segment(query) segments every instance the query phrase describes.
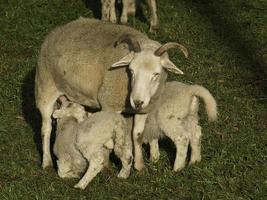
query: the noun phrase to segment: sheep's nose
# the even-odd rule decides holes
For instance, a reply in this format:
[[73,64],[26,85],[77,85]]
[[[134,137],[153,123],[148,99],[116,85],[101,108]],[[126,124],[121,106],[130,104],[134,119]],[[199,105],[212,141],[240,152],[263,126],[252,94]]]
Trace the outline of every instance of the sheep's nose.
[[136,100],[134,101],[135,107],[137,110],[141,109],[142,105],[143,105],[144,101],[138,100]]

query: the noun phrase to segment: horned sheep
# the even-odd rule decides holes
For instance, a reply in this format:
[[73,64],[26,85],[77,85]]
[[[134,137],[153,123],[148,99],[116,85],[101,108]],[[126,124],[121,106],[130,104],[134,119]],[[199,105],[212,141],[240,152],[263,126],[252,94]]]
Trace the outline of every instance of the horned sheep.
[[176,157],[173,169],[175,171],[181,170],[185,165],[189,142],[191,147],[191,153],[190,164],[201,161],[201,128],[198,122],[198,96],[204,100],[209,121],[215,121],[217,117],[217,109],[215,100],[208,90],[201,86],[197,85],[189,85],[174,81],[167,83],[165,89],[158,102],[158,106],[151,112],[148,115],[142,137],[143,142],[148,142],[150,145],[150,161],[156,162],[159,158],[158,139],[164,135],[170,138],[174,143],[176,147]]
[[139,170],[143,167],[140,160],[141,147],[138,141],[138,136],[143,130],[147,112],[153,108],[154,104],[161,93],[164,84],[166,80],[168,71],[178,74],[183,73],[168,58],[167,50],[171,48],[177,48],[181,50],[187,58],[188,53],[185,47],[177,43],[167,43],[162,45],[156,41],[150,39],[144,34],[132,28],[126,26],[113,24],[94,19],[81,18],[65,25],[58,27],[49,34],[42,45],[35,77],[35,92],[36,106],[40,111],[42,119],[42,128],[41,126],[43,156],[42,167],[45,168],[52,165],[50,149],[50,137],[52,128],[51,119],[55,103],[59,96],[66,95],[69,100],[88,107],[92,109],[96,109],[131,112],[136,113],[133,134],[135,153],[135,168]]
[[79,177],[83,172],[84,174],[79,183],[74,186],[77,188],[84,189],[89,183],[102,169],[106,160],[108,160],[110,152],[113,148],[115,153],[122,162],[122,168],[117,177],[126,178],[129,176],[133,158],[132,153],[132,145],[130,133],[127,133],[127,125],[125,119],[119,114],[108,111],[101,111],[90,115],[88,118],[83,106],[76,103],[68,102],[69,101],[63,103],[60,109],[54,110],[53,117],[57,119],[57,125],[56,138],[54,146],[54,152],[57,158],[58,175],[63,178]]

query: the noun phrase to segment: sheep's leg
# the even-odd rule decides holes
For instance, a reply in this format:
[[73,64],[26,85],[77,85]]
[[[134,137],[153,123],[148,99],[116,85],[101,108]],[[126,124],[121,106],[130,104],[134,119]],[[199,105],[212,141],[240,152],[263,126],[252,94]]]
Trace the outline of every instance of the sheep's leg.
[[136,8],[135,1],[137,0],[128,0],[128,7],[127,14],[129,15],[133,15],[134,16],[136,12]]
[[115,23],[117,22],[116,14],[115,5],[115,0],[110,0],[110,22]]
[[120,17],[121,24],[127,24],[128,20],[128,0],[122,0],[123,7],[122,11],[121,18]]
[[133,135],[134,147],[135,159],[135,163],[134,165],[135,169],[139,170],[140,172],[144,166],[144,164],[142,152],[142,133],[144,129],[145,124],[147,116],[147,114],[143,114],[143,115],[136,114],[134,118],[134,124]]
[[108,21],[109,21],[110,17],[110,11],[111,7],[110,6],[111,0],[101,0],[102,8],[101,15],[102,13],[101,20]]
[[150,161],[156,163],[159,159],[160,154],[159,150],[158,139],[153,139],[150,143],[149,141],[150,147]]
[[49,95],[46,95],[45,91],[41,91],[43,92],[35,92],[42,95],[43,96],[37,96],[37,103],[36,101],[37,106],[40,111],[42,119],[42,129],[41,127],[42,145],[43,155],[42,164],[42,168],[44,169],[50,166],[52,166],[52,162],[50,148],[50,139],[52,128],[52,121],[51,117],[54,110],[54,105],[57,99],[57,98],[61,95],[56,92],[50,92]]
[[150,30],[148,31],[153,32],[154,32],[158,30],[159,28],[159,24],[157,15],[156,11],[157,12],[156,0],[148,0],[148,4],[150,12]]
[[74,187],[76,188],[85,189],[86,187],[97,174],[103,169],[104,165],[104,156],[103,149],[102,149],[96,153],[92,155],[91,160],[89,156],[85,155],[84,155],[86,159],[90,160],[89,166],[86,172],[82,178]]
[[115,137],[114,142],[115,140],[114,150],[115,154],[119,157],[122,163],[122,169],[121,169],[119,174],[118,175],[119,178],[128,178],[129,174],[130,176],[130,171],[132,164],[133,157],[132,152],[132,147],[131,136],[130,132],[126,132],[126,123],[125,126],[118,126],[120,127],[116,129]]
[[130,171],[132,166],[133,158],[133,151],[132,138],[131,131],[128,131],[125,137],[125,144],[123,152],[123,155],[121,159],[122,164],[122,168],[119,174],[118,173],[118,177],[122,178],[126,178],[130,175]]
[[132,151],[128,148],[126,147],[123,152],[122,157],[121,155],[120,159],[122,163],[122,168],[119,173],[118,176],[120,178],[127,178],[129,177],[132,164],[133,158]]
[[112,139],[109,140],[109,141],[104,144],[104,167],[109,168],[110,164],[110,160],[109,159],[111,151],[114,149],[114,143]]
[[179,171],[185,167],[187,152],[188,151],[189,139],[187,136],[183,135],[177,135],[171,138],[175,144],[176,148],[176,156],[173,169],[175,172],[178,171]]
[[197,162],[200,162],[201,160],[201,127],[197,125],[194,130],[194,131],[190,140],[191,150],[191,156],[189,164],[193,164]]
[[110,165],[110,161],[109,157],[110,159],[110,154],[111,150],[109,149],[105,149],[104,154],[104,164],[103,162],[104,167],[109,168]]

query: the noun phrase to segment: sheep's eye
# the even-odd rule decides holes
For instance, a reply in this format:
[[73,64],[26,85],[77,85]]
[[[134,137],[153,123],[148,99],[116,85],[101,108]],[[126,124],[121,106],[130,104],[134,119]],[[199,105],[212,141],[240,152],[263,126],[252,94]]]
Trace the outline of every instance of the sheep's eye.
[[134,76],[134,71],[131,69],[129,69],[129,70],[132,76],[133,74]]
[[157,80],[160,74],[161,73],[153,73],[152,77],[152,81],[153,81]]

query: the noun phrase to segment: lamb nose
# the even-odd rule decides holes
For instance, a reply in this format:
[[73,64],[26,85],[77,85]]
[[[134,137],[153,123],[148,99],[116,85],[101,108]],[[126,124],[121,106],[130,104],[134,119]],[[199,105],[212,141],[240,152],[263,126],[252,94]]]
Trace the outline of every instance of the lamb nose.
[[134,102],[136,109],[140,109],[144,102],[144,101],[139,100],[135,100]]

